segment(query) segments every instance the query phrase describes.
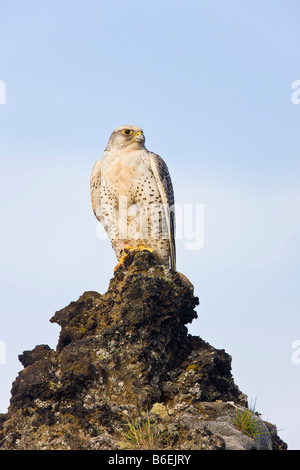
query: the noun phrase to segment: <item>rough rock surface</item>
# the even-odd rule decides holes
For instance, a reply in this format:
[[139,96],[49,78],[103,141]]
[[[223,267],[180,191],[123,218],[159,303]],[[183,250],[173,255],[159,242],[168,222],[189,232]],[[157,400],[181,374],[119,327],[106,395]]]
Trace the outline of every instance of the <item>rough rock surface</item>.
[[[255,419],[261,432],[256,438],[249,437],[234,426],[237,410],[247,406],[247,398],[235,385],[231,372],[231,357],[223,350],[217,350],[200,338],[189,335],[186,325],[198,316],[194,310],[198,300],[188,279],[178,273],[172,273],[156,263],[151,253],[144,251],[127,255],[125,270],[121,268],[111,280],[107,293],[86,292],[76,301],[56,313],[50,321],[62,326],[56,351],[45,345],[36,346],[32,351],[26,351],[18,357],[24,367],[12,385],[10,405],[7,414],[0,415],[0,449],[34,449],[41,450],[62,449],[81,450],[138,448],[171,449],[240,450],[287,449],[286,445],[277,435],[276,427],[261,420],[257,413]],[[152,442],[141,443],[141,437],[128,447],[128,422],[140,429],[151,428]]]

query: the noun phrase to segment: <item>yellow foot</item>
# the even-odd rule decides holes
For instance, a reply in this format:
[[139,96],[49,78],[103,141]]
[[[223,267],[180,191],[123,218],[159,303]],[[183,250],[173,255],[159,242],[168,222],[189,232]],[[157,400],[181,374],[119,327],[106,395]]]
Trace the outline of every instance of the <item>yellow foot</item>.
[[134,251],[142,251],[147,250],[145,251],[153,252],[153,249],[152,248],[141,245],[141,246],[131,249]]
[[120,259],[118,263],[114,269],[114,273],[121,267],[126,267],[125,264],[125,260],[129,253],[130,252],[135,252],[142,251],[146,250],[150,252],[153,252],[153,249],[149,247],[146,247],[142,245],[138,247],[135,247],[125,246],[123,251],[125,252],[123,256]]

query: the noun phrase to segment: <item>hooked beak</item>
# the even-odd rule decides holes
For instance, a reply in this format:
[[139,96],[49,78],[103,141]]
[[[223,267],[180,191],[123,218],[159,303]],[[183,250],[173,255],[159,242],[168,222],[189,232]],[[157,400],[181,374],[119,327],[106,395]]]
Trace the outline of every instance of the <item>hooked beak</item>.
[[142,132],[138,131],[140,132],[138,132],[134,135],[133,140],[137,142],[144,142],[145,140],[145,138]]

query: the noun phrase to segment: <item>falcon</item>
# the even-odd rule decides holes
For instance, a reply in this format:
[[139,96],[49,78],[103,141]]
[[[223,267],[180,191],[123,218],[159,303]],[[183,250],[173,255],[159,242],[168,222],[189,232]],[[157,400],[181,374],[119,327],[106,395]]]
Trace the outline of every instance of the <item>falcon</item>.
[[176,272],[175,223],[174,192],[171,178],[166,164],[160,156],[147,150],[145,146],[145,137],[143,131],[140,127],[132,125],[125,125],[117,128],[111,134],[101,159],[96,162],[93,168],[90,181],[91,201],[93,211],[96,217],[103,225],[110,239],[118,261],[115,271],[124,265],[125,258],[131,250],[147,250],[152,251],[157,262]]

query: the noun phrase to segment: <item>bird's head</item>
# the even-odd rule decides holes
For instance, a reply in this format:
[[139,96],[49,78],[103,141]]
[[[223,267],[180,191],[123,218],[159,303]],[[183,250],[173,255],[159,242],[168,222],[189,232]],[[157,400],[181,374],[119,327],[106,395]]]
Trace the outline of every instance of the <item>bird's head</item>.
[[145,139],[143,131],[140,127],[132,125],[124,125],[120,126],[113,131],[108,142],[107,149],[112,150],[122,150],[126,152],[129,152],[143,148],[144,148]]

